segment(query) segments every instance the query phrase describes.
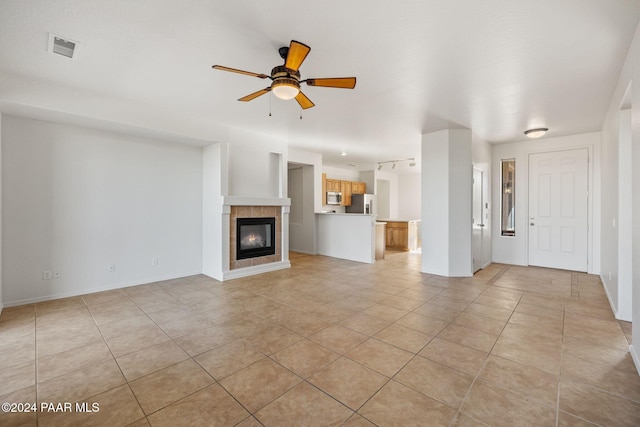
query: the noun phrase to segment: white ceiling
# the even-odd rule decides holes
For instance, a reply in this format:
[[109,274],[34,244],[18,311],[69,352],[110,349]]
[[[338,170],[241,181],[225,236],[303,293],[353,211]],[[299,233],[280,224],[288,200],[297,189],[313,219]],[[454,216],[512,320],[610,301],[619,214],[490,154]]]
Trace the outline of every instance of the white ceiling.
[[[290,146],[322,153],[325,164],[340,167],[352,162],[367,170],[374,162],[409,157],[419,157],[421,134],[448,128],[471,128],[478,137],[493,143],[523,140],[525,128],[548,126],[552,137],[600,130],[640,15],[640,0],[407,0],[394,2],[377,0],[328,0],[312,3],[284,0],[260,1],[238,0],[1,0],[0,5],[0,111],[200,144],[224,140],[235,127],[285,138]],[[271,68],[282,63],[277,51],[293,38],[312,47],[301,69],[302,78],[358,76],[355,91],[303,86],[304,92],[317,106],[301,113],[296,101],[282,101],[268,94],[246,104],[235,100],[270,84],[266,80],[211,69],[213,63],[269,75]],[[79,42],[76,58],[72,60],[47,52],[48,32]]]

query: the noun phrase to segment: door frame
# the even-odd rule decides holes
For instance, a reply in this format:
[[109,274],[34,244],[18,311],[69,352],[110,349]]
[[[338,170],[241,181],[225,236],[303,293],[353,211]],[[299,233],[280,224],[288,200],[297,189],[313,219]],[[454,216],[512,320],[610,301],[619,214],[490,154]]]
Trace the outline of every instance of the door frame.
[[587,274],[595,274],[594,251],[594,246],[596,242],[594,238],[594,202],[597,197],[600,203],[600,197],[594,189],[594,167],[595,161],[593,145],[576,145],[574,146],[559,146],[552,149],[529,150],[526,154],[526,198],[523,205],[523,215],[519,216],[524,219],[527,229],[525,236],[527,260],[527,265],[529,265],[529,234],[528,230],[529,206],[529,201],[530,191],[529,187],[530,171],[530,166],[529,162],[531,155],[558,152],[581,149],[587,149],[588,154],[587,177],[588,194],[587,199]]
[[[541,155],[550,156],[558,153],[581,152],[581,156],[586,155],[586,166],[583,170],[586,172],[585,181],[581,181],[586,187],[586,200],[582,200],[587,203],[581,206],[587,211],[582,211],[586,220],[586,227],[585,234],[581,235],[586,239],[586,246],[584,254],[586,258],[586,265],[582,265],[587,269],[585,270],[580,269],[575,271],[589,271],[590,260],[589,253],[589,231],[592,229],[589,214],[593,191],[591,187],[589,176],[591,163],[592,163],[591,154],[587,148],[576,147],[552,150],[528,154],[527,183],[527,220],[526,224],[529,225],[527,235],[527,264],[549,268],[559,268],[547,265],[531,264],[531,238],[532,228],[530,222],[536,222],[535,230],[537,231],[539,218],[533,219],[531,209],[532,183],[536,185],[537,181],[531,176],[532,168],[531,161],[532,157]],[[555,181],[550,183],[553,186],[559,185],[559,182]],[[549,263],[554,263],[551,261],[543,262],[539,260],[542,264]],[[584,260],[581,256],[579,259]]]

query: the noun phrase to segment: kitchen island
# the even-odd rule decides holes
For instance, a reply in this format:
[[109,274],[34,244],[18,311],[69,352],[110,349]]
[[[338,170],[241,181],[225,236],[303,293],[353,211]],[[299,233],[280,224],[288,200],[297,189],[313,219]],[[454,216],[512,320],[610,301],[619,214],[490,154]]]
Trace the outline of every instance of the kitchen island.
[[366,214],[336,213],[317,213],[317,229],[318,243],[317,254],[360,262],[369,263],[375,263],[375,227],[376,223],[375,216]]

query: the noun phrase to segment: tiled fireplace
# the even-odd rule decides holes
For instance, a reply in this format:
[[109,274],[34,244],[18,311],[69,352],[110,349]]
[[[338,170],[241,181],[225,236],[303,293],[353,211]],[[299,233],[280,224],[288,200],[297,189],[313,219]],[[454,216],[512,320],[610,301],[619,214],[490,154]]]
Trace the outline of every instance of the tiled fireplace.
[[[282,241],[282,208],[278,206],[230,206],[230,224],[229,257],[231,270],[277,262],[281,261]],[[245,231],[244,235],[238,235],[238,224],[244,225]]]

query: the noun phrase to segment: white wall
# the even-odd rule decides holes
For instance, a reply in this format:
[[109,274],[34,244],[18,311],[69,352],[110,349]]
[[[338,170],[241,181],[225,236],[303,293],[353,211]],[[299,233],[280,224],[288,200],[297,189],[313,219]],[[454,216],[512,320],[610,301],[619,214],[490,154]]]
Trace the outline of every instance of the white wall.
[[[598,274],[600,266],[600,164],[601,160],[600,151],[600,131],[563,137],[549,138],[492,146],[492,192],[496,198],[496,208],[492,210],[492,223],[494,224],[492,236],[492,250],[494,262],[519,265],[528,265],[528,157],[530,153],[536,153],[561,150],[581,147],[589,149],[590,164],[589,169],[589,240],[588,255],[589,259],[588,272],[594,274]],[[500,236],[500,211],[499,207],[500,183],[500,161],[504,159],[516,159],[516,182],[515,186],[516,202],[516,224],[515,237]]]
[[618,147],[618,217],[617,225],[618,233],[618,286],[619,284],[617,319],[632,321],[632,288],[633,262],[632,258],[633,250],[632,234],[627,231],[633,228],[632,207],[632,178],[633,174],[632,159],[631,109],[620,111]]
[[315,254],[315,222],[314,203],[315,195],[313,190],[314,186],[314,170],[313,166],[307,165],[299,165],[298,167],[290,168],[288,172],[288,196],[291,200],[291,205],[289,217],[289,247],[291,251],[311,254]]
[[3,116],[4,115],[0,114],[0,316],[4,307],[3,300],[3,293],[2,291],[3,287],[3,283],[2,276],[3,278],[2,269],[2,223],[2,174],[3,176],[2,167],[2,126]]
[[422,179],[421,183],[422,199],[422,272],[452,277],[472,276],[472,213],[471,209],[472,195],[472,138],[471,131],[463,129],[452,129],[422,135]]
[[[640,374],[640,353],[637,343],[640,343],[640,310],[640,192],[640,167],[633,168],[632,185],[632,216],[633,220],[632,229],[632,259],[633,265],[632,278],[632,321],[637,325],[632,330],[632,344],[630,351],[633,357],[637,369]],[[632,163],[636,165],[640,165],[640,107],[640,84],[636,84],[633,88],[633,103],[636,107],[632,111]],[[634,80],[640,83],[640,36],[637,32],[632,45],[631,53],[634,65]]]
[[[631,319],[634,324],[632,331],[632,344],[629,349],[640,374],[640,352],[637,345],[640,341],[640,327],[637,327],[640,321],[640,167],[633,167],[629,177],[624,166],[614,171],[613,178],[605,176],[606,171],[610,171],[611,167],[605,165],[603,160],[602,193],[603,214],[601,219],[602,231],[602,278],[614,312],[619,311],[622,306],[616,302],[623,297],[632,300]],[[602,130],[602,152],[609,165],[620,159],[623,154],[620,149],[625,150],[624,141],[622,147],[618,146],[620,126],[619,111],[631,107],[631,165],[640,166],[640,103],[640,27],[638,27],[632,42],[607,114]],[[623,233],[631,234],[631,252],[632,274],[631,296],[623,296],[624,289],[616,280],[608,280],[609,268],[615,273],[620,264],[616,252],[611,250],[619,248],[615,238]],[[617,232],[613,231],[610,225],[615,217],[610,209],[613,200],[617,199],[621,189],[621,181],[623,189],[630,184],[631,201],[630,212],[618,212],[617,219],[631,218],[631,230],[619,228]],[[622,210],[623,206],[616,202],[615,206]]]
[[290,148],[287,153],[287,159],[289,166],[299,168],[292,174],[289,170],[288,193],[292,203],[289,218],[289,250],[311,254],[316,254],[317,239],[316,212],[322,212],[321,192],[322,188],[322,156],[318,154]]
[[228,238],[228,226],[223,226],[222,197],[228,193],[227,155],[228,147],[226,143],[217,143],[203,148],[203,210],[202,233],[202,273],[219,280],[223,280],[223,271],[229,267],[229,255],[223,252],[223,239]]
[[483,193],[484,197],[483,216],[483,221],[485,225],[483,229],[482,244],[482,251],[483,257],[482,264],[483,268],[487,266],[493,261],[492,252],[492,223],[491,212],[493,205],[493,199],[491,189],[492,176],[491,157],[491,145],[474,134],[472,134],[472,159],[473,167],[483,171]]
[[268,135],[237,129],[232,129],[229,134],[228,149],[228,194],[222,195],[248,197],[282,197],[286,192],[286,162],[283,157],[286,152],[286,142]]
[[320,154],[289,148],[287,154],[287,162],[313,166],[313,191],[315,195],[313,203],[313,208],[314,212],[322,212],[322,207],[321,199],[320,195],[322,190],[322,175],[323,171],[322,162],[322,157]]
[[[200,273],[202,266],[202,148],[161,142],[118,134],[7,116],[2,116],[3,245],[3,300],[8,306]],[[43,280],[43,270],[60,271],[60,279]],[[108,272],[108,264],[116,264],[115,272]],[[152,265],[152,259],[157,257],[159,265]]]
[[398,217],[402,219],[420,219],[421,215],[421,175],[418,173],[413,173],[409,174],[398,174]]
[[631,79],[627,63],[619,81],[602,128],[602,201],[601,278],[611,306],[616,318],[629,321],[632,319],[632,263],[633,249],[632,234],[628,231],[632,229],[632,154],[632,110],[628,108],[631,101],[632,94],[629,87]]
[[618,242],[619,238],[618,201],[618,185],[619,173],[618,164],[619,115],[619,109],[615,108],[610,112],[602,127],[601,158],[602,186],[603,190],[601,212],[602,221],[601,228],[602,232],[601,247],[601,267],[602,271],[601,278],[610,301],[614,314],[618,317],[619,305],[618,280]]
[[[389,201],[388,206],[388,216],[385,217],[382,212],[385,210],[383,199],[378,201],[378,219],[404,219],[399,217],[399,195],[398,174],[394,172],[382,170],[380,171],[374,170],[375,183],[374,194],[379,194],[379,186],[380,181],[387,181],[389,190],[388,197]],[[382,199],[386,196],[382,193]],[[368,187],[366,192],[369,192]]]

